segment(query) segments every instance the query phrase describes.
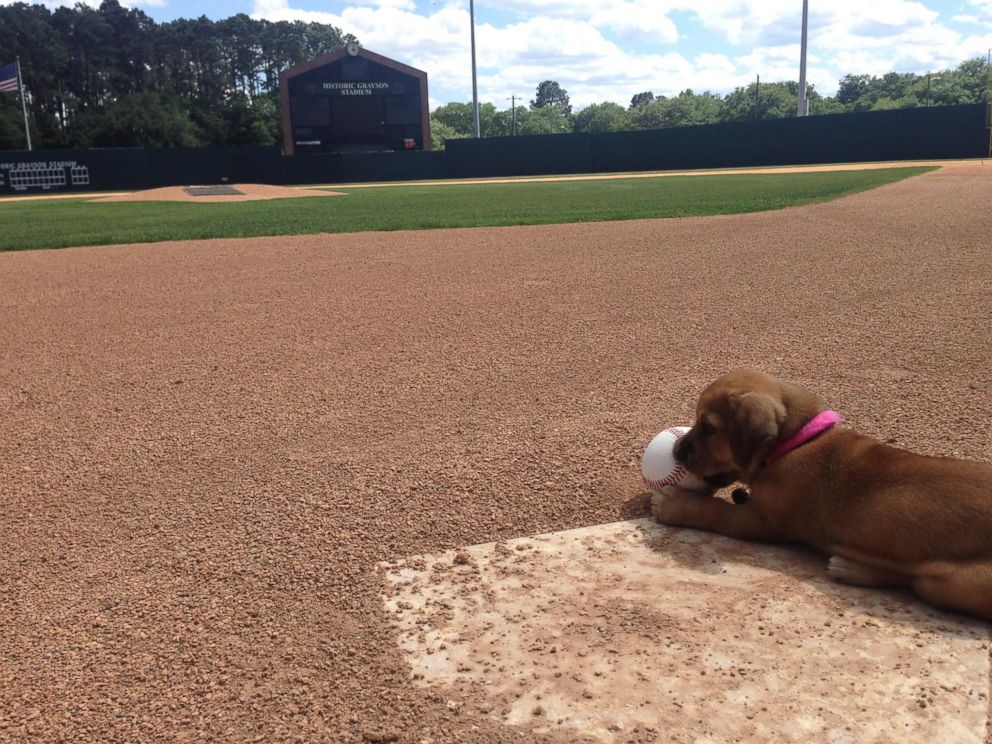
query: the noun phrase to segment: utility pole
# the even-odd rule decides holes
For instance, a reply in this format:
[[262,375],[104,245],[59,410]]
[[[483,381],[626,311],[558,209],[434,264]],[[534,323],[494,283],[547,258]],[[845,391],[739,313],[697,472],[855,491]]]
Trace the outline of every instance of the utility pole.
[[506,100],[511,100],[511,136],[516,136],[516,127],[515,106],[515,102],[516,96],[511,94],[510,98]]
[[472,78],[473,100],[473,134],[474,138],[480,138],[479,103],[478,105],[477,83],[476,60],[475,31],[474,16],[474,0],[470,0],[470,16],[471,38]]
[[759,94],[760,88],[760,75],[757,75],[756,78],[755,93],[754,108],[754,119],[757,120],[760,118],[760,98]]
[[806,69],[807,47],[808,7],[808,0],[803,0],[801,46],[800,73],[798,99],[798,107],[797,116],[803,117],[808,115],[808,108],[806,94]]

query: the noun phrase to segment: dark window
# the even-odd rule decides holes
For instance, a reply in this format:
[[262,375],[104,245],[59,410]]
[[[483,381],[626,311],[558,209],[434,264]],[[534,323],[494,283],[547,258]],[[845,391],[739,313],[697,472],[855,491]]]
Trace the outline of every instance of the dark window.
[[385,97],[385,124],[417,124],[421,122],[421,110],[419,97],[407,96]]
[[381,135],[383,131],[383,106],[381,98],[368,96],[345,96],[332,99],[333,130],[336,135],[363,135],[374,136]]
[[331,115],[329,103],[329,99],[325,97],[314,97],[310,98],[294,97],[291,102],[293,121],[294,127],[328,126],[331,122]]

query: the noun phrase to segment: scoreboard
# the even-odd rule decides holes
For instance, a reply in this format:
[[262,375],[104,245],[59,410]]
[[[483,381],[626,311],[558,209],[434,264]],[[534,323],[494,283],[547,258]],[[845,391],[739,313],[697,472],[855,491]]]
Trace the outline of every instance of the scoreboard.
[[429,117],[426,73],[360,48],[352,42],[345,50],[326,55],[284,71],[280,76],[284,148],[286,155],[327,152],[363,152],[430,149]]

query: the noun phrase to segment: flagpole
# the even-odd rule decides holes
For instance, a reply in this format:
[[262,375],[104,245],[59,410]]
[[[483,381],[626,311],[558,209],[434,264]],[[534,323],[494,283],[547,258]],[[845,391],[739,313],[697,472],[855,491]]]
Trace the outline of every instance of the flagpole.
[[20,94],[22,105],[22,110],[24,121],[25,131],[27,142],[27,148],[29,152],[32,151],[32,146],[28,124],[27,112],[26,109],[26,99],[25,92],[21,76],[21,70],[19,60],[19,56],[16,56],[15,61],[17,70],[18,84],[18,90]]

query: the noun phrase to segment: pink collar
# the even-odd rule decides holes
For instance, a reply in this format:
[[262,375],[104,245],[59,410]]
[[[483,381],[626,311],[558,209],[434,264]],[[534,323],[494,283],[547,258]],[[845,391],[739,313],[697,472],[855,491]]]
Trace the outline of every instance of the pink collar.
[[808,422],[794,435],[780,444],[766,457],[764,465],[768,465],[835,426],[842,418],[836,411],[827,410],[820,413]]

